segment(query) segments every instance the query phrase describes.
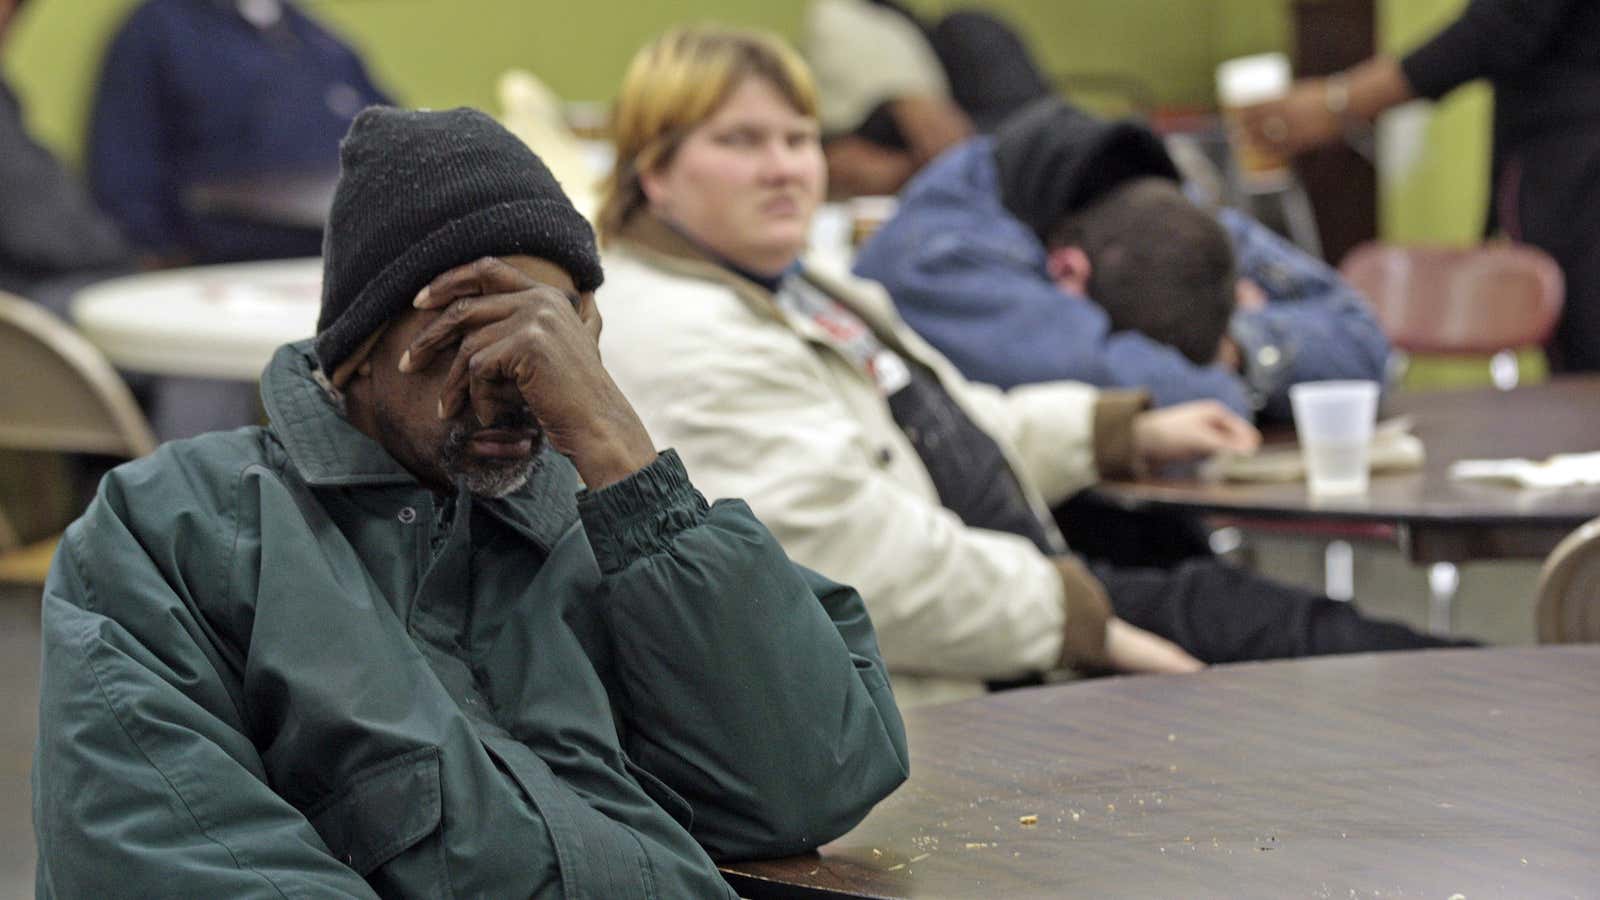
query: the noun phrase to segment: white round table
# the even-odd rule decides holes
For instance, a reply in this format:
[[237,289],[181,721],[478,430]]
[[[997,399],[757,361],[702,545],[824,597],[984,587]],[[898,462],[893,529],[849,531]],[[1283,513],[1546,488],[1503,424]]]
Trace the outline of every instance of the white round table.
[[255,381],[279,345],[312,336],[320,303],[322,264],[320,258],[299,259],[206,266],[143,273],[92,284],[73,298],[72,314],[81,331],[119,368],[157,374]]

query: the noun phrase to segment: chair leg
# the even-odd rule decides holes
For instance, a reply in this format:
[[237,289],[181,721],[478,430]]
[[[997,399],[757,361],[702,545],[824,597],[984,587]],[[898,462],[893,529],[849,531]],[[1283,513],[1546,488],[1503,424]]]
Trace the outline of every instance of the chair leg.
[[1503,390],[1510,390],[1516,387],[1519,381],[1519,361],[1515,352],[1508,350],[1502,350],[1493,355],[1489,363],[1491,379],[1496,388]]
[[1213,554],[1243,564],[1241,558],[1249,554],[1249,548],[1242,530],[1234,526],[1224,526],[1211,531],[1207,536],[1208,545]]
[[1329,598],[1344,602],[1349,602],[1354,599],[1354,561],[1353,546],[1346,540],[1332,540],[1326,545],[1324,553],[1324,592]]
[[1443,562],[1433,564],[1429,567],[1428,576],[1430,601],[1428,616],[1428,632],[1436,636],[1448,636],[1452,630],[1453,600],[1459,586],[1459,572],[1454,563]]

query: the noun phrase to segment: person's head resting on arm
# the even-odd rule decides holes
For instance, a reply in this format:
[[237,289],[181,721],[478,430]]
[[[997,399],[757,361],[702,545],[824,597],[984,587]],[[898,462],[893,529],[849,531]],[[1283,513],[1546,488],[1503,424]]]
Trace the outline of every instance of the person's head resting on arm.
[[641,215],[652,215],[704,249],[737,269],[765,278],[775,277],[792,265],[806,246],[811,218],[826,192],[826,170],[820,145],[816,92],[809,72],[797,53],[776,37],[759,32],[712,26],[695,26],[671,30],[637,54],[624,79],[612,117],[618,162],[606,183],[599,224],[602,240],[609,241]]
[[1178,173],[1158,138],[1142,126],[1124,122],[1108,123],[1054,99],[1039,101],[1010,118],[995,135],[995,154],[1003,205],[1039,237],[1047,253],[1046,264],[1050,278],[1063,292],[1091,300],[1106,311],[1113,331],[1134,331],[1175,348],[1191,361],[1202,366],[1218,360],[1239,291],[1234,250],[1224,227],[1183,193]]
[[1047,265],[1052,280],[1064,291],[1091,299],[1106,311],[1114,331],[1136,331],[1176,349],[1197,366],[1215,363],[1236,304],[1235,260],[1231,244],[1223,226],[1184,197],[1176,182],[1144,175],[1113,187],[1085,208],[1067,213],[1046,235]]
[[648,437],[600,365],[596,343],[601,323],[592,295],[603,279],[591,229],[535,154],[488,117],[474,110],[411,111],[376,106],[359,114],[341,147],[342,172],[325,237],[323,298],[315,345],[321,380],[337,398],[347,419],[426,485],[444,493],[459,479],[476,495],[501,497],[526,483],[546,442],[571,458],[590,487],[604,486],[649,461]]

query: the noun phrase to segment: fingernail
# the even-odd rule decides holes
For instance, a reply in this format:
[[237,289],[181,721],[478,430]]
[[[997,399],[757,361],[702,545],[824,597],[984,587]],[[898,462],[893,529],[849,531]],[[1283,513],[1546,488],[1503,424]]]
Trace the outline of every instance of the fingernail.
[[404,351],[399,361],[398,367],[400,371],[405,372],[410,371],[410,366],[411,362],[408,348],[408,350]]
[[441,398],[437,404],[437,416],[440,420],[445,418],[445,409]]
[[427,302],[430,295],[430,286],[424,286],[413,301],[413,307],[423,307]]

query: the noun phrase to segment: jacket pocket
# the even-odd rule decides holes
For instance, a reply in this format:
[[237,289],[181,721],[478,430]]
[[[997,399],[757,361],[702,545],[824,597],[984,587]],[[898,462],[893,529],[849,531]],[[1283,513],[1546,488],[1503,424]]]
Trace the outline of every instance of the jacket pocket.
[[648,797],[667,812],[685,831],[691,831],[694,817],[691,805],[668,785],[624,755],[623,760],[626,771],[638,782]]
[[[375,764],[357,772],[343,788],[311,809],[306,816],[337,858],[365,878],[441,828],[442,806],[439,752],[436,747],[425,747]],[[407,865],[407,894],[417,890],[418,896],[441,896],[448,893],[442,840],[435,841],[431,860],[418,860],[420,870]]]

